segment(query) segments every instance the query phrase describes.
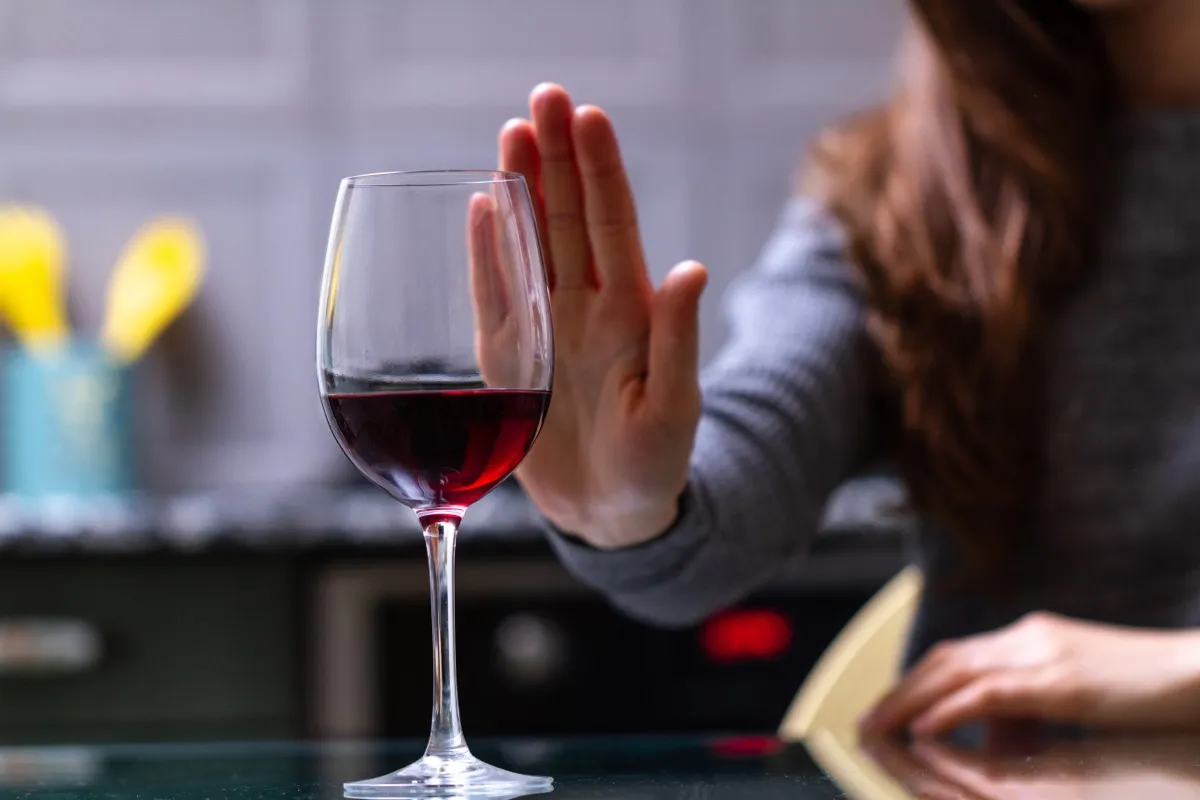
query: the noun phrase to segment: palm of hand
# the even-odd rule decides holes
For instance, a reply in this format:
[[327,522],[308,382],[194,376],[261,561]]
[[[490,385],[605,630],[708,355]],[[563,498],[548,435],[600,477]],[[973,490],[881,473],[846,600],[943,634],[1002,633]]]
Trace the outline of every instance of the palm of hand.
[[[668,525],[687,480],[688,457],[701,406],[696,373],[696,311],[705,276],[699,265],[684,264],[656,292],[647,273],[636,226],[636,214],[610,122],[598,108],[573,108],[561,87],[536,90],[532,103],[534,124],[521,120],[507,125],[500,135],[501,168],[525,174],[539,220],[550,279],[555,346],[554,393],[539,439],[516,473],[534,504],[563,531],[583,533],[596,546],[621,546],[652,537]],[[472,213],[472,271],[479,329],[477,345],[485,378],[508,379],[506,356],[519,339],[514,327],[522,322],[494,263],[492,241],[504,233],[490,223],[488,200],[482,199]]]
[[580,514],[623,517],[636,516],[664,494],[679,494],[686,479],[686,472],[665,473],[658,466],[657,455],[680,439],[680,428],[689,426],[686,411],[682,425],[672,423],[671,414],[661,415],[647,401],[647,339],[650,326],[650,296],[647,290],[616,293],[572,292],[555,299],[555,320],[558,327],[554,394],[542,437],[518,473],[535,503],[553,517],[561,515],[569,528],[587,524],[585,519],[571,519]]

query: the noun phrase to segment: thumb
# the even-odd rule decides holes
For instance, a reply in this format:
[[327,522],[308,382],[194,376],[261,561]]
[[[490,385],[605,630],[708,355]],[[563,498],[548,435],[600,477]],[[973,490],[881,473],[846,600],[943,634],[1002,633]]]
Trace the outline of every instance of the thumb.
[[707,280],[707,271],[700,262],[686,261],[674,266],[653,296],[651,328],[649,340],[647,392],[652,405],[659,409],[668,410],[692,399],[696,394],[698,385],[699,337],[699,301]]

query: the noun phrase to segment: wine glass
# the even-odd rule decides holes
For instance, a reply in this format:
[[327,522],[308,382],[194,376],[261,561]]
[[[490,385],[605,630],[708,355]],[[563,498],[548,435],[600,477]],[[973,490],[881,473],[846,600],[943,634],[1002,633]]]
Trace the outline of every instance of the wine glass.
[[432,728],[423,758],[387,776],[345,784],[347,797],[369,798],[450,795],[477,797],[536,793],[550,789],[551,778],[520,775],[484,763],[470,753],[461,730],[455,672],[454,553],[457,530],[465,510],[511,474],[535,442],[550,401],[554,359],[549,292],[529,190],[518,172],[454,170],[382,173],[347,178],[341,183],[335,208],[321,292],[317,352],[319,387],[330,429],[346,455],[365,476],[415,512],[424,532],[430,571],[434,680]]

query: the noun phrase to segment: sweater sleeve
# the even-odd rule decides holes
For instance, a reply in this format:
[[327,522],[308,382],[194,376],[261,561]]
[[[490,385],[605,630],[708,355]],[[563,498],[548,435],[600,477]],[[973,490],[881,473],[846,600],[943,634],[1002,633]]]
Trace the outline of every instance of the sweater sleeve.
[[614,551],[600,551],[575,538],[551,530],[550,541],[566,569],[632,616],[660,626],[688,626],[770,582],[813,539],[829,495],[867,458],[872,438],[867,381],[868,345],[864,331],[862,297],[843,256],[842,229],[813,202],[796,197],[788,205],[754,268],[737,279],[725,300],[730,339],[702,376],[703,410],[691,461],[689,483],[673,528],[650,542]]

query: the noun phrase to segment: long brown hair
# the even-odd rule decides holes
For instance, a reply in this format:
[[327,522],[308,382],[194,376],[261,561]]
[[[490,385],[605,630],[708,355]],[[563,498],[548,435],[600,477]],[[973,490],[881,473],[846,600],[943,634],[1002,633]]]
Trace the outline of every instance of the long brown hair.
[[911,0],[912,24],[901,59],[900,81],[888,102],[829,131],[816,145],[805,178],[847,229],[850,253],[869,299],[868,330],[879,352],[883,383],[896,411],[896,451],[915,509],[956,537],[971,569],[983,577],[999,578],[1036,502],[1041,444],[1042,345],[1054,311],[1085,272],[1096,237],[1104,169],[1104,136],[1112,105],[1112,80],[1094,16],[1068,0]]

